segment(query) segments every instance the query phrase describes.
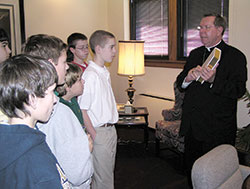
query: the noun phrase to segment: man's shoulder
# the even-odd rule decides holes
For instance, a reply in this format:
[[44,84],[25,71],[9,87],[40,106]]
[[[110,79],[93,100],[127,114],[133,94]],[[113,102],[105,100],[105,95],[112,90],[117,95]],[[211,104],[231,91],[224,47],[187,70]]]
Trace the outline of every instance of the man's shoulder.
[[199,47],[198,47],[190,51],[189,57],[192,56],[190,57],[195,56],[196,57],[198,55],[202,53],[203,55],[205,48],[205,46],[201,46]]
[[232,55],[237,55],[235,56],[240,55],[241,56],[245,56],[243,52],[237,48],[231,45],[227,44],[225,44],[225,50]]
[[198,51],[198,54],[201,50],[203,52],[205,48],[205,46],[201,46],[197,47],[190,51],[192,52],[189,53],[197,53]]

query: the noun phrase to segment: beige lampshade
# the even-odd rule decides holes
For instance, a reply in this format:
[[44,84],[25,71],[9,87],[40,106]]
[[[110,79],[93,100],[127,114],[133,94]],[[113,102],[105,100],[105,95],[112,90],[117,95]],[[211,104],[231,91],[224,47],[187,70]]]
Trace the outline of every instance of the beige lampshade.
[[144,41],[141,41],[131,40],[129,41],[119,41],[119,59],[118,70],[118,74],[131,76],[142,75],[145,73],[144,62]]

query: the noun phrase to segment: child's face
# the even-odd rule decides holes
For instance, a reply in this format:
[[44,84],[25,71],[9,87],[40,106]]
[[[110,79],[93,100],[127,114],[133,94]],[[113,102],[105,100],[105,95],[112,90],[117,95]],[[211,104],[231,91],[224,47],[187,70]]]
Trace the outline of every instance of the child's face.
[[66,60],[67,54],[66,56],[66,52],[64,49],[61,53],[60,58],[59,56],[57,65],[54,64],[55,67],[58,75],[58,85],[64,84],[65,82],[66,70],[69,68],[67,63]]
[[86,40],[77,40],[76,43],[75,48],[70,48],[71,52],[74,54],[74,59],[78,59],[84,61],[88,56],[89,52],[88,45],[88,41]]
[[104,62],[112,62],[112,61],[116,54],[116,43],[115,38],[108,38],[106,43],[104,47],[100,47],[100,55]]
[[72,93],[74,97],[79,96],[83,93],[84,87],[84,85],[85,81],[80,77],[69,89],[71,91],[71,95]]
[[0,63],[4,61],[9,58],[11,51],[9,48],[8,43],[7,41],[2,41],[4,42],[0,42]]
[[55,94],[54,95],[54,90],[56,86],[56,84],[52,84],[45,92],[45,97],[42,98],[38,97],[37,100],[37,108],[38,108],[37,120],[44,122],[48,121],[48,119],[49,119],[53,109],[53,107],[57,100]]

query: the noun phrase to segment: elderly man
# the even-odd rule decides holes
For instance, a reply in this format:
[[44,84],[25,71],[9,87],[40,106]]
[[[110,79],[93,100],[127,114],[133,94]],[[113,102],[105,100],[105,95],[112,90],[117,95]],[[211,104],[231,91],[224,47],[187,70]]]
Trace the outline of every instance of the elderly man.
[[[237,108],[237,99],[243,96],[246,90],[247,73],[246,62],[246,57],[242,52],[235,48],[226,44],[222,39],[222,37],[226,27],[226,22],[224,18],[219,15],[209,14],[203,17],[198,28],[201,41],[204,46],[199,47],[191,51],[186,64],[183,70],[177,77],[177,85],[180,89],[185,90],[185,96],[183,106],[183,111],[180,134],[185,136],[185,162],[190,180],[190,175],[193,163],[201,156],[220,144],[229,144],[234,145],[236,136],[237,124],[236,116]],[[202,69],[202,65],[215,46],[221,50],[221,58],[217,67],[213,70],[206,67]],[[206,81],[203,84],[195,80],[200,76]]]

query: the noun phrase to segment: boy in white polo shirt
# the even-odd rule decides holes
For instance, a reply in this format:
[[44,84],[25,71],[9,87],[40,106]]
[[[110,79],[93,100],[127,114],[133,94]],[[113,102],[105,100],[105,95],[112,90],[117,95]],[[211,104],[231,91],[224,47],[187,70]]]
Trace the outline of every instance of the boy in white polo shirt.
[[89,65],[83,74],[83,78],[85,81],[85,85],[83,95],[79,96],[78,100],[83,116],[86,128],[94,141],[93,152],[93,156],[94,172],[92,186],[93,189],[101,188],[104,189],[110,189],[114,188],[114,171],[117,140],[117,134],[114,125],[118,120],[118,114],[116,106],[116,103],[112,89],[110,79],[110,74],[104,65],[105,62],[111,62],[115,56],[116,52],[116,43],[114,35],[106,31],[101,30],[97,30],[90,36],[90,46],[94,56],[93,61],[89,61]]

